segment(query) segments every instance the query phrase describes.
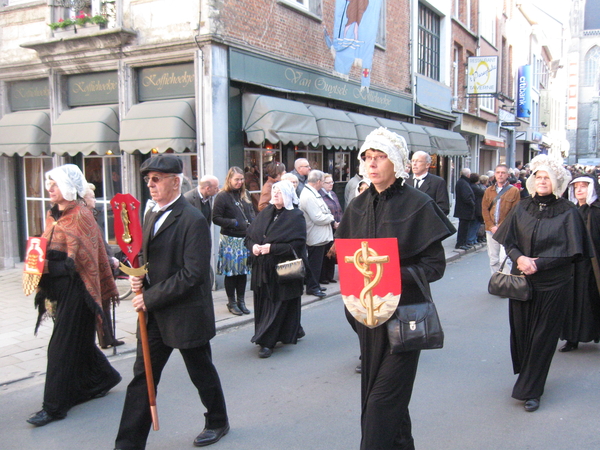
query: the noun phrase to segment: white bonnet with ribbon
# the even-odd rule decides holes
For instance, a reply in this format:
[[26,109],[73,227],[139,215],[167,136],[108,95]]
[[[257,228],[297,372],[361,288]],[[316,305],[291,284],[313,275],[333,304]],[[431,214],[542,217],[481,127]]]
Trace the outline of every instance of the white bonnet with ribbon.
[[408,164],[408,150],[405,138],[391,131],[384,127],[381,127],[369,133],[359,151],[358,158],[360,162],[359,171],[361,175],[366,176],[366,168],[362,156],[368,149],[378,150],[385,153],[392,162],[393,161],[396,178],[402,178],[406,179],[409,175],[406,171]]
[[84,196],[89,185],[79,167],[73,164],[64,164],[45,173],[46,181],[46,187],[48,188],[50,180],[53,180],[59,188],[64,199],[68,201],[72,201],[76,199],[78,194],[82,199]]
[[572,178],[570,172],[563,166],[563,162],[559,159],[553,158],[548,155],[542,154],[532,159],[529,164],[531,173],[526,183],[528,191],[533,195],[536,192],[535,187],[535,173],[541,170],[547,172],[552,182],[552,193],[558,198],[562,196]]

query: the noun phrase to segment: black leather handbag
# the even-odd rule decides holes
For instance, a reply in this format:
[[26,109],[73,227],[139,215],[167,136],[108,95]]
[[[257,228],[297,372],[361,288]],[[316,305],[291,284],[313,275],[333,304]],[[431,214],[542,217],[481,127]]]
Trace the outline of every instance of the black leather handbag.
[[304,279],[306,275],[306,271],[303,260],[298,257],[294,249],[292,248],[295,258],[294,260],[287,261],[277,264],[276,269],[278,280],[281,283],[289,282],[290,281]]
[[426,302],[398,306],[396,312],[387,322],[388,337],[390,342],[390,354],[418,350],[443,348],[444,334],[435,305],[432,300],[430,288],[422,268],[417,266],[418,276],[413,268],[409,267],[408,269],[426,298]]
[[497,272],[492,275],[488,284],[488,291],[490,294],[515,300],[524,301],[530,300],[532,296],[532,289],[530,284],[525,275],[506,274],[503,271],[504,266],[508,257],[507,256]]

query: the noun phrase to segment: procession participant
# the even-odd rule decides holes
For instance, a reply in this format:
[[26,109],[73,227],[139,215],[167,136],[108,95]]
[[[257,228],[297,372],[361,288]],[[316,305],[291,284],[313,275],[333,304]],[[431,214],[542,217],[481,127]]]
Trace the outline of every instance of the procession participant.
[[[408,159],[408,150],[404,138],[384,128],[379,128],[370,133],[359,151],[360,173],[372,181],[371,186],[349,204],[336,233],[336,238],[397,238],[400,258],[401,273],[387,276],[401,276],[402,284],[401,303],[425,302],[424,296],[408,270],[410,266],[423,268],[429,283],[438,280],[443,276],[446,264],[442,241],[454,233],[455,229],[445,215],[429,196],[406,184]],[[420,351],[391,354],[386,325],[370,328],[354,319],[354,327],[359,337],[362,362],[361,382],[362,406],[361,426],[362,430],[361,450],[384,449],[414,449],[410,417],[408,408],[416,374]]]
[[[31,425],[43,426],[53,421],[65,418],[70,408],[82,402],[103,396],[121,381],[121,376],[110,364],[103,353],[95,344],[96,326],[102,323],[103,304],[118,300],[118,293],[101,234],[92,213],[82,200],[88,185],[81,170],[76,165],[68,164],[53,169],[46,173],[46,186],[52,206],[46,217],[46,226],[43,235],[48,241],[44,272],[41,278],[35,301],[39,314],[35,329],[36,333],[42,319],[49,314],[53,316],[54,326],[47,350],[47,366],[43,405],[43,409],[26,419]],[[52,312],[47,310],[47,303],[54,304]]]
[[270,358],[276,343],[295,344],[304,334],[300,325],[301,309],[301,298],[303,291],[303,280],[299,279],[283,283],[279,282],[275,269],[278,263],[296,259],[295,255],[303,255],[306,239],[306,226],[303,214],[298,208],[294,208],[293,201],[297,197],[292,183],[288,181],[273,183],[270,204],[260,212],[248,230],[246,245],[255,257],[253,259],[251,286],[254,292],[255,322],[255,334],[250,341],[260,345],[259,358]]
[[510,341],[513,370],[518,376],[512,391],[512,398],[524,401],[524,411],[532,412],[538,409],[564,320],[573,273],[573,263],[589,255],[583,220],[573,205],[562,196],[572,177],[558,159],[553,159],[547,155],[537,155],[531,162],[532,175],[527,181],[528,189],[533,195],[520,201],[496,231],[494,238],[505,247],[507,253],[513,262],[512,273],[525,275],[532,287],[532,298],[527,301],[509,299]]
[[600,201],[597,196],[600,186],[596,177],[589,175],[577,175],[569,185],[569,200],[577,205],[578,210],[585,222],[590,243],[593,247],[592,255],[594,259],[585,259],[575,263],[573,287],[574,285],[573,295],[569,296],[565,321],[561,334],[561,339],[567,341],[558,351],[563,352],[577,350],[579,342],[600,342],[600,269],[598,265],[598,256],[600,252]]
[[[103,318],[101,327],[98,327],[97,333],[98,337],[98,343],[102,349],[123,345],[125,341],[117,340],[114,336],[113,321],[111,317],[111,305],[113,308],[113,313],[116,303],[108,302],[103,303]],[[96,203],[95,192],[95,185],[89,182],[83,199],[86,206],[91,210],[97,222],[98,211],[95,207]],[[120,272],[119,267],[119,260],[115,258],[113,250],[103,237],[103,243],[106,250],[110,265],[113,273],[113,277],[116,278]]]
[[[215,334],[215,320],[210,282],[210,239],[208,225],[202,213],[191,205],[181,194],[182,161],[178,156],[165,154],[149,158],[139,169],[156,204],[144,219],[143,246],[143,256],[148,269],[147,275],[143,277],[130,277],[132,289],[137,292],[143,288],[143,292],[133,298],[132,303],[137,311],[146,311],[152,371],[157,386],[162,372],[174,348],[179,349],[191,380],[197,389],[201,400],[207,411],[205,415],[205,428],[194,441],[194,445],[202,447],[216,442],[230,431],[224,398],[219,377],[212,360],[210,341]],[[115,444],[116,449],[144,449],[152,421],[142,347],[139,339],[134,367],[134,377],[127,389],[120,425]]]

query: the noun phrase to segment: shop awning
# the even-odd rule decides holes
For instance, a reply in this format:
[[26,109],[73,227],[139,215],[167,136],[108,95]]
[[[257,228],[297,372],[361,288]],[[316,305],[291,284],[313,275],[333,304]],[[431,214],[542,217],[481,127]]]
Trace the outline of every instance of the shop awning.
[[423,127],[430,136],[432,148],[434,148],[433,153],[437,153],[438,155],[449,156],[469,156],[469,147],[464,137],[459,133],[448,130],[430,127]]
[[315,117],[319,135],[319,144],[327,148],[332,148],[351,149],[357,147],[357,136],[354,124],[344,111],[313,105],[307,105],[308,109]]
[[489,135],[485,135],[483,141],[483,145],[501,148],[505,148],[505,142],[503,138],[495,136]]
[[355,126],[358,140],[358,147],[362,146],[365,140],[367,135],[372,131],[380,127],[380,125],[374,117],[361,114],[358,113],[346,112],[347,116],[353,121]]
[[319,142],[319,133],[315,117],[303,103],[285,99],[255,94],[243,94],[242,109],[243,129],[246,133],[248,141],[259,145],[267,141],[271,143],[281,142],[285,144],[291,143],[295,145],[301,144],[317,146]]
[[91,106],[79,107],[64,111],[53,126],[50,144],[52,152],[61,155],[66,153],[73,156],[80,152],[86,155],[95,152],[100,155],[106,154],[109,150],[113,153],[119,153],[119,121],[117,105],[103,105],[99,106]]
[[20,156],[28,155],[37,156],[43,153],[49,154],[51,129],[50,122],[50,114],[49,110],[36,110],[32,111],[23,111],[6,114],[0,121],[0,154],[11,155],[17,154]]
[[196,127],[195,98],[175,99],[143,102],[132,106],[121,123],[121,131],[119,139],[120,148],[127,153],[132,153],[136,150],[147,155],[154,148],[159,153],[163,153],[169,149],[177,153],[182,153],[187,149],[192,150],[196,147]]
[[412,150],[411,146],[410,137],[408,132],[406,128],[404,127],[402,122],[391,120],[392,119],[380,118],[376,118],[376,120],[380,125],[387,128],[387,129],[400,135],[405,139],[408,146],[409,151]]
[[402,123],[402,125],[407,131],[409,135],[409,147],[412,152],[421,151],[426,152],[430,154],[438,153],[436,148],[432,147],[430,136],[425,130],[424,126],[407,123]]

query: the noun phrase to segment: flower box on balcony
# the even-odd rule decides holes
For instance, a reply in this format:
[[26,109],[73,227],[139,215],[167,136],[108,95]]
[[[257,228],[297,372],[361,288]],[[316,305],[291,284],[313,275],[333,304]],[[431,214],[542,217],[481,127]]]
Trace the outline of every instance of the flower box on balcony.
[[74,36],[76,32],[75,25],[71,25],[63,28],[57,28],[53,30],[54,36],[57,38],[63,38],[71,36]]
[[102,28],[100,24],[87,24],[83,26],[76,26],[76,35],[79,36],[85,36],[94,34],[98,33],[101,29]]

